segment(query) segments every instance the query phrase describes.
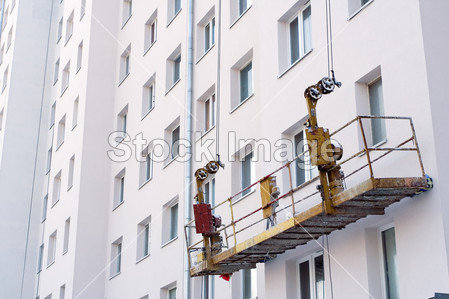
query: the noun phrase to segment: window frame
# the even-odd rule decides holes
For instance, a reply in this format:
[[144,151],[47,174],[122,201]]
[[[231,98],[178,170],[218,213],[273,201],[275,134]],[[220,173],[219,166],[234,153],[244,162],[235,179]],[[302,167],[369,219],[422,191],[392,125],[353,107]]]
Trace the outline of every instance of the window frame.
[[[252,184],[255,180],[255,163],[254,158],[255,160],[254,152],[255,151],[251,150],[242,157],[239,162],[240,163],[239,167],[240,173],[240,190],[242,190],[246,188]],[[244,186],[244,177],[245,173],[244,168],[246,164],[243,163],[247,163],[248,163],[249,167],[249,182],[247,186]],[[241,193],[241,198],[242,198],[252,193],[256,190],[256,186],[254,186]],[[250,161],[246,162],[246,158],[251,155]]]
[[[310,42],[310,46],[307,50],[305,47],[306,43],[306,39],[304,21],[304,14],[307,9],[310,9],[310,18],[312,18],[311,4],[312,3],[308,2],[300,8],[300,10],[295,14],[287,21],[287,25],[288,49],[289,62],[288,65],[290,66],[294,65],[305,56],[313,49],[312,42],[312,29],[310,28],[309,36]],[[298,27],[297,25],[298,34],[297,39],[298,37],[298,56],[294,61],[292,58],[292,34],[290,25],[297,19]]]
[[[254,95],[254,80],[253,63],[252,59],[244,65],[239,71],[239,102],[237,106],[238,106],[245,102]],[[241,73],[245,71],[247,79],[246,77],[248,87],[246,91],[247,93],[245,97],[243,97],[243,89],[242,84],[243,78]],[[249,66],[251,66],[249,70],[246,70]]]
[[[179,155],[179,150],[180,146],[179,142],[181,138],[180,133],[180,124],[179,124],[171,130],[170,135],[170,156],[171,160],[175,160]],[[176,154],[174,154],[174,149],[176,145],[177,151],[176,149]],[[177,137],[175,134],[176,130],[178,132],[177,135]],[[175,136],[176,137],[178,138],[176,140]],[[175,144],[178,143],[177,145]]]
[[63,248],[63,255],[67,253],[69,249],[70,231],[71,222],[71,218],[70,217],[65,221],[64,226],[64,231]]
[[317,297],[316,290],[316,279],[315,258],[322,256],[323,260],[323,277],[324,295],[326,290],[326,286],[324,260],[324,255],[322,251],[319,251],[306,256],[297,260],[296,263],[296,270],[295,268],[296,273],[297,295],[299,299],[304,299],[301,296],[301,280],[299,268],[300,264],[301,264],[307,261],[309,264],[309,282],[310,294],[310,299],[323,299]]
[[158,10],[156,9],[152,14],[145,24],[144,35],[144,56],[150,50],[157,40],[158,17]]
[[[169,242],[178,238],[179,215],[179,202],[177,202],[170,206],[170,229]],[[176,207],[176,212],[174,212],[174,208]]]
[[124,168],[116,174],[114,178],[114,191],[113,204],[112,211],[114,211],[115,210],[125,202],[125,198],[126,174],[126,168]]
[[142,120],[155,108],[156,96],[156,74],[154,73],[147,82],[143,85],[142,90],[142,105],[141,120]]
[[122,9],[122,29],[123,29],[130,19],[132,15],[133,9],[133,7],[132,0],[123,0]]
[[[378,228],[378,233],[377,231],[378,236],[379,256],[379,261],[381,277],[381,282],[382,296],[384,296],[384,298],[389,298],[388,292],[386,268],[385,267],[386,260],[384,250],[384,246],[383,233],[388,230],[393,229],[394,229],[395,243],[395,250],[397,253],[396,232],[396,231],[394,223],[389,223]],[[396,263],[395,268],[396,282],[399,283],[399,279],[398,278],[399,276],[397,264]]]
[[51,265],[55,263],[56,254],[57,238],[57,230],[56,230],[51,234],[49,236],[48,242],[47,261],[47,268],[51,266]]
[[[383,94],[383,85],[382,76],[380,76],[375,79],[371,81],[366,85],[368,96],[368,104],[369,114],[375,116],[385,116],[385,104]],[[377,147],[387,142],[387,138],[386,123],[385,119],[371,119],[369,124],[370,128],[370,139],[366,141],[370,147]],[[379,98],[376,103],[377,107],[380,111],[379,115],[374,115],[372,109],[372,104],[373,104],[371,92],[371,87],[380,82],[380,91],[381,93]],[[382,138],[379,140],[375,140],[375,132],[379,130],[379,128],[374,126],[375,123],[380,123],[380,132],[377,132],[376,134],[380,133]]]
[[61,191],[62,185],[62,170],[61,170],[53,177],[52,202],[51,207],[55,206],[60,200],[61,198],[62,189]]
[[121,237],[111,243],[111,248],[110,269],[110,278],[108,279],[111,279],[115,277],[120,274],[121,274],[122,268],[122,257],[123,237]]
[[151,216],[148,216],[137,225],[137,244],[136,259],[136,263],[138,263],[149,256],[150,256],[151,249],[150,251],[151,245]]
[[58,128],[56,144],[56,150],[57,150],[61,147],[65,140],[66,122],[66,116],[64,113],[64,115],[60,120],[58,123]]
[[[300,162],[305,166],[302,170],[295,161],[301,158],[295,159],[294,168],[294,180],[295,188],[311,180],[319,175],[317,166],[312,166],[311,161],[310,153],[306,153],[302,156],[304,160]],[[293,149],[293,158],[303,152],[298,152],[298,147],[300,144],[296,142],[296,136],[302,133],[303,149],[307,146],[308,142],[305,130],[308,128],[302,127],[298,130],[294,131],[292,135]],[[304,182],[299,184],[299,178],[298,173],[301,169],[303,172],[304,178]]]
[[215,26],[216,28],[215,20],[215,16],[214,16],[205,24],[204,29],[204,53],[207,53],[215,44]]
[[204,102],[204,132],[207,132],[215,127],[216,121],[216,97],[214,92],[212,95],[207,98]]
[[[257,268],[252,268],[250,269],[245,269],[241,270],[240,275],[241,273],[241,292],[242,298],[254,299],[258,298],[257,289]],[[247,285],[246,278],[247,273],[249,273],[250,281],[251,284],[250,289],[250,294],[247,294],[246,291],[247,290],[246,285]],[[252,284],[255,284],[255,289],[253,289],[254,285]],[[252,294],[254,290],[256,294]]]

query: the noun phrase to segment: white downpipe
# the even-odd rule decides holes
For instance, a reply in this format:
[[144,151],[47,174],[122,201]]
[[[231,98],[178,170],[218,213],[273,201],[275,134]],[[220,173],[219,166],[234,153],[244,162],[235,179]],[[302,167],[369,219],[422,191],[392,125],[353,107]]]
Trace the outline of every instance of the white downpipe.
[[1,10],[0,23],[0,43],[1,41],[2,34],[3,28],[3,22],[4,14],[5,4],[5,0],[2,0]]
[[[194,25],[193,12],[194,6],[193,0],[188,0],[188,50],[187,57],[188,61],[187,70],[187,77],[186,114],[186,125],[185,136],[187,144],[190,144],[190,147],[186,147],[186,154],[189,158],[186,163],[185,174],[185,198],[184,202],[185,218],[185,223],[189,222],[191,218],[191,202],[192,194],[191,190],[192,172],[192,146],[193,148],[192,139],[192,108],[193,94],[192,90],[193,86],[193,33]],[[184,262],[184,299],[190,299],[190,284],[191,284],[188,260],[188,253],[186,247]],[[191,236],[189,230],[187,230],[186,239],[187,237],[187,244]]]

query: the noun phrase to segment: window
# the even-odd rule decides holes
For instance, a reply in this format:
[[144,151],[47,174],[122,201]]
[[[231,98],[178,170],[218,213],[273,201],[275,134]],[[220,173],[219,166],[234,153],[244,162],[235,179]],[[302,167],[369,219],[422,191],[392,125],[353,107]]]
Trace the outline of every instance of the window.
[[213,127],[215,126],[215,94],[205,101],[204,106],[205,122],[204,127],[205,125],[205,131],[207,131]]
[[52,160],[51,162],[52,156],[52,148],[51,146],[47,153],[47,158],[46,173],[50,173],[49,172],[51,169],[51,164]]
[[324,299],[325,288],[324,273],[324,264],[322,252],[318,254],[314,254],[304,259],[299,260],[297,264],[297,268],[299,289],[299,299]]
[[44,244],[41,244],[39,248],[38,259],[38,266],[37,273],[40,273],[42,271],[43,257],[44,248]]
[[59,75],[59,71],[60,59],[58,59],[55,64],[54,73],[54,84],[58,81]]
[[173,85],[176,82],[180,79],[180,70],[181,56],[179,56],[174,60],[174,64],[173,81]]
[[292,64],[298,60],[302,56],[309,52],[311,49],[311,6],[309,5],[301,11],[299,15],[295,16],[289,24],[290,51],[290,64]]
[[65,127],[66,117],[65,114],[59,122],[58,125],[57,146],[57,149],[63,144],[65,136]]
[[67,188],[69,191],[73,185],[74,168],[75,160],[75,156],[72,156],[70,159],[69,163],[68,176],[68,181]]
[[[369,99],[370,114],[373,116],[384,116],[384,108],[382,88],[382,80],[381,78],[368,85]],[[371,145],[376,145],[385,141],[386,140],[386,136],[385,119],[371,119]]]
[[312,50],[311,10],[311,6],[308,2],[305,4],[306,1],[300,0],[293,5],[278,21],[278,36],[279,58],[279,72],[282,74]]
[[179,154],[179,146],[180,132],[180,128],[178,125],[171,133],[171,157],[172,159],[176,158]]
[[399,298],[398,287],[397,257],[396,249],[395,234],[395,230],[393,226],[381,231],[382,254],[383,266],[383,271],[385,290],[385,294],[387,299],[394,299]]
[[178,195],[168,202],[163,206],[162,219],[162,246],[169,243],[178,237]]
[[123,0],[123,17],[122,22],[123,26],[124,26],[132,15],[132,0]]
[[124,169],[118,173],[115,178],[115,184],[114,190],[115,188],[114,203],[114,208],[115,208],[124,202],[125,181],[125,169]]
[[84,16],[86,8],[86,0],[81,0],[80,15],[80,19]]
[[180,118],[179,116],[164,130],[164,145],[165,143],[164,152],[164,166],[167,165],[176,158],[181,153],[179,152],[181,143],[180,136]]
[[50,295],[48,295],[43,299],[52,299],[52,294],[48,294]]
[[73,23],[74,15],[74,11],[72,11],[68,18],[66,22],[66,39],[65,43],[67,44],[67,43],[70,39],[73,33],[73,29],[74,21]]
[[175,51],[168,57],[167,61],[166,84],[167,92],[172,89],[175,85],[180,79],[181,63],[181,46],[179,45]]
[[242,271],[242,298],[246,299],[257,298],[257,270],[255,269],[245,269],[240,271]]
[[[249,152],[241,161],[241,190],[245,189],[246,188],[251,185],[251,184],[255,179],[255,169],[253,159],[253,152]],[[242,192],[242,196],[244,196],[248,194],[254,190],[254,188],[250,188]]]
[[8,51],[12,43],[13,29],[13,27],[11,27],[8,33],[7,42],[7,47],[6,51]]
[[374,1],[372,0],[348,0],[348,7],[349,19],[350,19],[354,16],[361,10],[366,6],[372,2]]
[[60,299],[65,299],[65,285],[63,285],[60,287],[59,298]]
[[3,75],[2,86],[2,92],[3,92],[7,85],[8,77],[9,69],[9,65],[5,70]]
[[250,8],[252,4],[252,0],[232,0],[228,2],[230,3],[230,20],[231,26],[238,20],[239,20],[242,15]]
[[211,178],[213,179],[205,183],[204,186],[204,192],[203,190],[204,196],[204,202],[212,205],[212,208],[215,204],[215,178]]
[[58,44],[61,38],[62,38],[63,24],[63,18],[62,16],[58,24],[57,38],[57,42]]
[[176,292],[177,288],[175,287],[173,288],[168,290],[168,299],[176,299]]
[[70,228],[70,218],[69,218],[65,221],[64,232],[64,238],[63,249],[63,253],[65,253],[67,252],[69,248],[69,244]]
[[120,237],[120,238],[113,242],[111,247],[111,251],[110,276],[113,277],[121,273],[121,265],[122,245],[122,237]]
[[77,72],[81,69],[82,65],[83,46],[83,41],[79,44],[78,48],[77,57]]
[[156,74],[153,74],[149,80],[143,85],[142,100],[142,118],[144,117],[154,108],[155,104],[155,82]]
[[252,66],[252,62],[250,62],[250,63],[240,70],[240,102],[242,102],[246,100],[253,93]]
[[[316,166],[311,166],[310,153],[308,152],[296,159],[295,164],[295,168],[296,186],[298,186],[318,175],[318,170]],[[294,151],[294,155],[297,156],[302,153],[309,150],[308,149],[306,134],[303,128],[300,132],[294,135],[294,144],[295,148]]]
[[49,266],[54,263],[56,254],[56,247],[57,231],[54,231],[49,237],[48,246],[47,265],[48,266]]
[[63,70],[62,78],[61,95],[61,97],[69,86],[70,76],[70,60],[66,65]]
[[171,207],[170,210],[170,241],[178,236],[178,203],[177,203]]
[[122,139],[118,141],[121,142],[126,138],[127,134],[127,129],[128,129],[127,125],[127,121],[128,105],[126,105],[121,111],[118,115],[117,120],[117,129],[119,138],[121,138]]
[[130,71],[130,59],[131,49],[131,45],[129,45],[125,51],[121,54],[120,65],[120,83],[129,75]]
[[153,158],[151,150],[150,150],[148,146],[142,153],[142,157],[144,158],[144,162],[140,162],[140,186],[142,186],[147,182],[152,179],[153,173]]
[[150,17],[145,24],[144,41],[144,53],[146,53],[156,41],[157,35],[157,9]]
[[205,25],[204,30],[204,52],[207,52],[215,43],[215,17],[213,17],[210,21],[210,22]]
[[43,200],[42,209],[42,216],[41,220],[42,222],[46,220],[48,204],[48,194],[46,195],[45,196]]
[[56,107],[56,103],[55,101],[51,107],[50,120],[50,129],[52,128],[55,122],[55,115]]
[[151,217],[149,216],[138,224],[137,233],[137,255],[136,257],[137,261],[138,261],[149,255],[150,251],[150,234],[151,222],[150,224]]
[[79,102],[79,97],[77,97],[74,102],[73,106],[72,121],[72,130],[76,127],[78,118]]
[[232,66],[231,71],[231,111],[238,107],[253,95],[253,66],[252,59],[253,53],[252,49],[248,52]]
[[239,8],[239,15],[242,15],[252,4],[252,0],[238,0]]
[[181,9],[181,0],[168,0],[168,6],[167,10],[168,14],[167,16],[168,24],[170,24],[180,11]]
[[61,171],[59,171],[57,175],[54,177],[53,184],[53,193],[52,202],[52,206],[56,204],[60,199],[61,193]]

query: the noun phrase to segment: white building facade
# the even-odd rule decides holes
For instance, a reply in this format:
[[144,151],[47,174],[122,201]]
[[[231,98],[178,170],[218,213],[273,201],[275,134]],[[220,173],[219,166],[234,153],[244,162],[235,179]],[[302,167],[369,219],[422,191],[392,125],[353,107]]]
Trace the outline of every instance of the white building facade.
[[[449,293],[449,205],[445,199],[448,159],[444,150],[449,144],[444,130],[445,112],[449,110],[445,97],[445,72],[449,67],[446,54],[449,44],[448,3],[443,0],[348,0],[340,1],[296,0],[270,1],[232,0],[228,1],[162,0],[147,1],[61,0],[46,1],[4,0],[0,72],[3,91],[0,97],[0,193],[2,229],[0,298],[214,298],[432,298],[437,293]],[[303,90],[328,75],[328,46],[326,16],[330,10],[332,18],[333,69],[342,86],[320,100],[317,107],[318,123],[333,132],[358,115],[412,117],[425,169],[435,184],[432,190],[389,206],[382,215],[372,215],[258,265],[255,269],[235,272],[229,282],[216,276],[189,278],[184,225],[193,218],[192,207],[196,190],[194,172],[219,154],[226,167],[205,181],[204,189],[209,203],[218,204],[283,165],[299,153],[295,147],[305,139],[304,126],[308,116]],[[366,121],[369,146],[394,147],[411,133],[394,121]],[[386,176],[415,176],[419,167],[416,156],[392,155],[375,163],[374,172]],[[260,204],[260,191],[255,187],[244,192],[242,198],[234,202],[237,217],[242,217]],[[334,136],[345,148],[344,159],[363,148],[363,141],[355,128]],[[292,184],[296,188],[317,176],[316,168],[292,166]],[[282,192],[289,191],[290,175],[285,169],[275,174]],[[294,194],[299,199],[314,191],[317,183],[312,183]],[[349,187],[364,179],[366,169],[346,180]],[[306,210],[320,195],[296,205],[298,213]],[[292,216],[287,208],[278,213],[278,223]],[[366,161],[366,154],[354,157],[354,168]],[[247,230],[238,242],[255,234],[255,228]],[[192,229],[188,240],[197,239]],[[230,222],[223,214],[224,225]]]

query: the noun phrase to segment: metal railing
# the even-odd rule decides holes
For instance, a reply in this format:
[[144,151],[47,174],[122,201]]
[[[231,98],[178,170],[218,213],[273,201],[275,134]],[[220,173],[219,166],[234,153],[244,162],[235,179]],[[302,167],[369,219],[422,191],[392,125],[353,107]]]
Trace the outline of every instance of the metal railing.
[[[352,170],[345,176],[345,180],[364,169],[368,168],[370,178],[374,178],[373,164],[388,155],[394,152],[416,152],[421,174],[424,178],[425,173],[421,155],[413,123],[411,117],[377,116],[358,116],[329,135],[333,137],[352,125],[357,124],[363,147],[347,158],[337,163],[332,169],[339,167],[343,169],[347,163],[365,155],[367,160],[364,164],[361,160],[356,160],[357,168]],[[293,179],[291,166],[294,162],[308,154],[308,151],[304,151],[292,159],[270,173],[243,189],[212,207],[213,212],[219,210],[223,217],[224,206],[228,204],[228,214],[229,223],[222,226],[216,231],[222,235],[224,243],[222,248],[230,248],[230,238],[235,247],[238,243],[237,235],[260,223],[266,219],[261,216],[241,227],[239,225],[245,220],[255,215],[263,209],[260,199],[258,199],[259,206],[242,216],[236,218],[235,209],[235,203],[245,200],[254,199],[253,196],[243,196],[240,200],[239,198],[242,194],[258,185],[264,180],[286,168],[288,176],[288,190],[275,199],[270,202],[269,205],[288,198],[290,199],[285,206],[276,211],[277,214],[288,209],[292,217],[303,211],[297,209],[298,204],[319,194],[319,191],[315,191],[306,195],[298,196],[299,191],[305,190],[308,186],[319,183],[319,177],[317,176],[296,187],[293,184]],[[367,137],[366,131],[363,122],[364,119],[380,119],[388,121],[408,121],[410,126],[411,136],[402,140],[396,146],[392,147],[370,146]],[[203,238],[191,244],[187,238],[187,229],[195,229],[195,220],[192,220],[186,224],[184,228],[190,268],[192,268],[192,260],[191,253],[197,251],[204,249]],[[377,157],[372,157],[372,152],[385,152]],[[411,142],[412,146],[403,147]],[[387,145],[391,142],[386,142],[382,145]]]

